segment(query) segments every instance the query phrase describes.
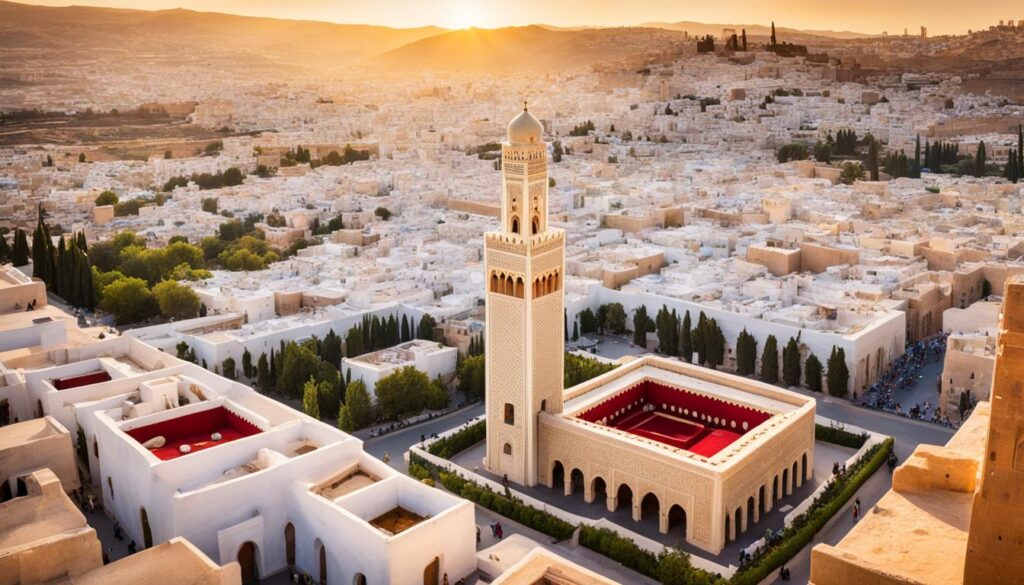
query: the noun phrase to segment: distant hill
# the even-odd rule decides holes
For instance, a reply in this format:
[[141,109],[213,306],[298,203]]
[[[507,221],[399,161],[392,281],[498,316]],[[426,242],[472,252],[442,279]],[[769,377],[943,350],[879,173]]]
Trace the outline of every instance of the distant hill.
[[681,32],[652,28],[553,29],[544,25],[493,29],[473,29],[453,31],[422,39],[371,58],[371,62],[397,69],[431,69],[482,72],[550,71],[584,67],[660,51],[683,41],[684,36]]
[[383,52],[446,31],[436,27],[404,29],[362,25],[345,25],[322,22],[250,17],[218,13],[199,12],[181,9],[149,11],[73,6],[65,7],[36,6],[0,0],[0,45],[5,48],[97,51],[106,49],[150,53],[161,51],[205,49],[228,52],[249,52],[270,59],[300,63],[348,61]]
[[[702,36],[710,34],[718,38],[722,30],[727,28],[735,29],[738,35],[745,28],[748,36],[770,36],[772,27],[758,24],[719,24],[682,21],[673,23],[657,22],[645,23],[639,26],[689,32],[691,36]],[[791,42],[804,42],[815,37],[822,39],[848,40],[866,38],[880,35],[874,35],[848,31],[814,30],[802,30],[783,27],[776,27],[776,34],[780,41]]]

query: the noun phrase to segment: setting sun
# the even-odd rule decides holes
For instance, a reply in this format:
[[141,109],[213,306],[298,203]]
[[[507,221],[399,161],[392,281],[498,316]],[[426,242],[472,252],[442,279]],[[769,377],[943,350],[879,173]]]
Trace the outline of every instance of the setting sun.
[[473,27],[481,27],[484,23],[486,9],[480,0],[458,0],[452,3],[443,11],[440,24],[446,28],[461,29],[465,29]]

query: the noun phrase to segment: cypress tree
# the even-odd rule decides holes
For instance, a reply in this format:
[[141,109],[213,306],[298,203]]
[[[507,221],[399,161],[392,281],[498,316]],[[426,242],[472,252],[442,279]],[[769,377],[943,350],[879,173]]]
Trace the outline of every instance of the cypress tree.
[[980,141],[976,154],[975,161],[975,177],[984,177],[986,173],[986,150],[984,141]]
[[918,134],[915,139],[914,163],[913,164],[913,178],[920,178],[921,172],[921,146],[920,135]]
[[764,346],[762,354],[761,377],[764,382],[771,384],[777,383],[779,378],[778,352],[777,341],[774,335],[769,335]]
[[26,232],[20,227],[15,230],[11,256],[11,261],[14,266],[24,266],[29,263],[30,251]]
[[1018,124],[1018,145],[1016,153],[1017,153],[1017,165],[1016,165],[1018,181],[1024,174],[1024,124]]
[[52,287],[55,293],[62,296],[66,295],[67,281],[67,273],[70,267],[67,259],[65,239],[61,234],[56,252],[56,269],[52,276]]
[[707,321],[706,326],[706,339],[705,344],[708,356],[707,361],[709,367],[714,369],[724,363],[725,342],[724,335],[717,324],[716,320],[712,318]]
[[747,376],[755,374],[757,355],[757,344],[755,338],[744,328],[738,336],[736,344],[737,374]]
[[807,359],[804,366],[806,386],[812,391],[817,392],[821,392],[822,388],[822,365],[820,361],[815,355],[811,354]]
[[697,325],[691,337],[694,352],[696,352],[698,358],[698,362],[703,366],[706,362],[706,355],[707,351],[706,344],[706,324],[707,320],[703,310],[699,315]]
[[801,378],[801,370],[799,346],[795,338],[791,337],[784,348],[783,353],[783,379],[785,386],[790,387],[799,386]]
[[577,341],[579,338],[579,333],[578,322],[574,321],[572,337],[572,341]]
[[879,181],[879,149],[877,141],[872,138],[872,139],[869,145],[868,162],[868,169],[870,173],[870,181]]
[[411,332],[407,315],[403,314],[401,322],[401,340],[403,343],[411,340]]
[[0,233],[0,264],[3,264],[9,262],[11,258],[11,249],[7,241],[6,234]]
[[847,394],[849,381],[849,371],[845,361],[845,353],[843,349],[833,346],[832,352],[828,360],[827,383],[829,394],[836,396],[844,396]]
[[680,340],[679,344],[680,350],[680,357],[687,362],[692,362],[693,348],[691,326],[691,317],[689,311],[686,311],[683,320],[680,332]]

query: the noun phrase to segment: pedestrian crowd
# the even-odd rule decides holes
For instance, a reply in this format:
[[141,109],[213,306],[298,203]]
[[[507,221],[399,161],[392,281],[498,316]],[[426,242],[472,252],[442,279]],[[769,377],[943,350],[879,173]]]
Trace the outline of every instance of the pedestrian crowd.
[[[914,343],[907,346],[904,354],[896,358],[861,397],[859,401],[862,406],[881,410],[902,416],[949,426],[954,426],[947,417],[940,415],[937,405],[928,400],[908,406],[903,404],[900,394],[906,395],[923,377],[922,370],[929,363],[942,360],[944,356],[948,334],[943,333]],[[936,388],[937,394],[939,389],[937,384]]]

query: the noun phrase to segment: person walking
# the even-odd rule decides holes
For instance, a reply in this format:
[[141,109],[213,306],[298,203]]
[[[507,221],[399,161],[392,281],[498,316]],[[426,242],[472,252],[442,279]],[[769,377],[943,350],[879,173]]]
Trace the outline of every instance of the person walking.
[[479,545],[481,542],[481,531],[479,525],[477,525],[476,528],[476,543]]

